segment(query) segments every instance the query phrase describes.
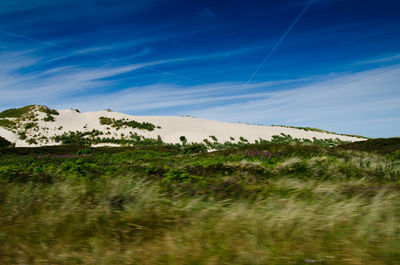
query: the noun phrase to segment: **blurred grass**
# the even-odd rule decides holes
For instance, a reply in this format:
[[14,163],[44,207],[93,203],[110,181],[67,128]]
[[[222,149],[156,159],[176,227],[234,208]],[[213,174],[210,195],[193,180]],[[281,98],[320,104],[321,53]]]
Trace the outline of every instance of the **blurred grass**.
[[[27,149],[8,149],[0,155],[0,264],[309,264],[400,264],[400,190],[399,179],[400,165],[380,154],[305,145],[270,144],[249,146],[202,154],[181,154],[178,149],[167,147],[112,148],[90,149],[90,155],[75,158],[61,157],[53,154],[74,154],[80,151],[71,147]],[[245,149],[280,152],[279,158],[268,159],[245,155]]]

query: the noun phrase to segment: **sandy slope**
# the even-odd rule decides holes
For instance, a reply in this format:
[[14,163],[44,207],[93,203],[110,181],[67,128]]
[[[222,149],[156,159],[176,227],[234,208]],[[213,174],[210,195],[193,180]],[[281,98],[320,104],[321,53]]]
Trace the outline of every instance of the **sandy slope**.
[[16,135],[12,132],[5,129],[1,127],[0,128],[0,136],[4,138],[10,142],[15,143],[17,140],[18,139],[17,135]]
[[[185,136],[189,142],[202,142],[204,138],[211,140],[209,137],[213,135],[222,143],[226,141],[231,141],[230,136],[236,139],[232,142],[237,142],[241,136],[252,142],[260,138],[268,140],[274,135],[278,135],[282,133],[288,134],[295,138],[302,138],[311,139],[315,137],[319,139],[336,138],[348,141],[359,141],[364,139],[352,137],[323,133],[300,130],[291,128],[250,125],[235,123],[231,123],[214,121],[189,117],[161,116],[134,116],[116,112],[101,111],[95,112],[80,113],[73,110],[60,110],[54,122],[45,122],[40,118],[38,123],[39,127],[38,132],[28,132],[33,135],[39,133],[49,138],[56,135],[71,131],[89,131],[95,129],[105,133],[110,132],[112,133],[106,137],[112,137],[119,138],[122,134],[127,135],[131,132],[150,138],[155,138],[159,135],[164,142],[169,143],[180,143],[179,136]],[[134,120],[140,122],[149,122],[162,128],[150,132],[143,130],[128,128],[117,130],[109,126],[100,124],[99,119],[101,116],[112,118]],[[18,140],[16,135],[0,127],[0,135],[10,141],[16,143],[16,146],[32,146],[21,140]],[[39,117],[44,117],[42,112]]]

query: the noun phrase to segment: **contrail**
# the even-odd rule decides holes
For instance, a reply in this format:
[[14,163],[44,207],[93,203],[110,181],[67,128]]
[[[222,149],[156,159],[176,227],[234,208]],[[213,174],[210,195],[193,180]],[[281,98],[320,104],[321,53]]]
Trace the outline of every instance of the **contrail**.
[[256,70],[250,77],[245,84],[246,87],[253,79],[259,71],[264,65],[268,60],[281,44],[283,41],[294,27],[303,16],[308,10],[309,9],[311,5],[315,0],[310,0],[307,4],[301,11],[299,14],[290,25],[273,48],[268,54],[263,61],[258,67]]
[[[29,37],[19,34],[3,30],[0,29],[0,33],[19,38],[45,45],[55,47],[66,50],[74,52],[80,54],[87,55],[102,59],[109,60],[118,60],[114,58],[110,58],[87,52],[84,52],[67,47],[50,42],[44,41]],[[142,66],[142,68],[168,76],[172,76],[179,79],[183,79],[202,84],[206,84],[205,83],[200,81],[183,76],[159,70],[145,66]],[[124,61],[125,60],[121,59],[119,60]]]
[[27,40],[41,44],[43,44],[49,46],[55,47],[66,50],[81,54],[83,54],[93,56],[95,57],[105,59],[101,56],[98,56],[98,55],[85,52],[81,52],[81,51],[70,48],[60,45],[50,42],[40,40],[25,36],[20,34],[14,33],[8,31],[0,30],[0,34],[1,33],[11,36]]

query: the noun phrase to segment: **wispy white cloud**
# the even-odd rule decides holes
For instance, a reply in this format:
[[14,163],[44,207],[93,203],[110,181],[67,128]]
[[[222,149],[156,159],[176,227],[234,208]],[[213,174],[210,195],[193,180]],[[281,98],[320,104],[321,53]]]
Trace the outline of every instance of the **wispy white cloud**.
[[[269,124],[283,124],[303,126],[307,125],[317,127],[323,126],[328,129],[340,130],[354,133],[358,132],[362,134],[371,131],[366,127],[377,126],[372,122],[368,121],[372,119],[379,120],[392,116],[396,120],[400,115],[400,64],[392,67],[387,67],[356,73],[344,74],[334,78],[289,90],[271,92],[265,97],[254,100],[199,110],[190,112],[193,115],[227,121],[244,121]],[[368,136],[391,136],[382,129],[378,134]],[[348,126],[352,123],[357,123],[364,120],[363,127],[357,126]],[[395,126],[400,132],[400,122]],[[337,127],[331,127],[334,123]]]
[[[258,47],[253,47],[199,55],[191,55],[161,60],[137,63],[133,64],[129,62],[128,57],[123,60],[104,60],[108,63],[102,63],[98,65],[83,65],[77,66],[72,62],[62,63],[62,57],[66,58],[72,55],[74,51],[68,51],[66,56],[53,58],[51,54],[46,54],[46,47],[41,46],[23,51],[14,50],[9,47],[0,52],[0,107],[5,108],[23,104],[41,103],[45,104],[59,102],[70,96],[76,95],[81,93],[86,94],[93,94],[96,98],[98,93],[112,87],[125,91],[123,87],[118,87],[118,82],[123,80],[127,75],[121,78],[117,76],[125,74],[141,69],[146,69],[148,73],[159,76],[162,75],[178,80],[186,80],[197,83],[202,83],[192,79],[176,74],[159,70],[153,67],[160,65],[186,63],[190,61],[212,59],[250,52]],[[131,57],[134,58],[150,52],[146,47]],[[169,92],[174,95],[173,88]],[[136,75],[132,73],[131,77]],[[109,79],[111,76],[113,80]]]
[[352,64],[355,65],[368,65],[372,64],[385,63],[396,62],[400,61],[400,54],[394,54],[396,55],[392,55],[380,57],[375,58],[366,60],[363,60],[359,62]]
[[[134,64],[120,65],[103,65],[87,67],[80,67],[73,65],[66,65],[39,70],[34,68],[43,58],[33,56],[36,50],[0,52],[0,106],[4,108],[27,104],[38,103],[58,108],[78,108],[84,111],[92,111],[107,108],[123,112],[132,113],[166,115],[178,115],[189,114],[199,117],[227,121],[236,121],[270,124],[282,124],[319,127],[342,132],[365,134],[364,132],[375,133],[366,136],[392,136],[377,128],[367,130],[368,127],[379,125],[385,128],[392,128],[390,132],[400,131],[400,125],[391,124],[399,120],[400,114],[400,64],[354,73],[337,73],[324,76],[312,76],[308,78],[251,83],[246,87],[240,82],[222,82],[198,85],[179,85],[155,81],[149,85],[130,85],[119,87],[119,76],[152,66],[191,60],[202,59],[194,56]],[[223,56],[217,53],[208,56]],[[110,86],[118,89],[108,90]],[[389,60],[382,57],[378,60]],[[31,68],[35,70],[25,71]]]
[[[69,52],[63,55],[47,60],[47,62],[53,62],[63,60],[74,56],[81,55],[92,55],[104,60],[111,61],[115,61],[124,62],[129,61],[133,58],[146,55],[151,53],[152,49],[148,47],[144,47],[138,52],[131,55],[120,58],[109,57],[101,55],[103,53],[109,51],[116,51],[130,47],[131,48],[138,46],[142,44],[149,43],[156,40],[156,38],[148,38],[150,39],[136,40],[119,43],[111,43],[107,45],[101,45]],[[211,60],[224,57],[227,58],[240,55],[256,52],[263,48],[263,46],[250,46],[248,47],[232,49],[227,49],[220,51],[211,52],[199,54],[188,54],[160,60],[157,62],[168,63],[179,63],[193,61],[202,61]]]
[[60,107],[68,107],[68,105],[74,105],[85,111],[103,109],[104,106],[116,110],[130,113],[151,111],[169,108],[176,109],[174,114],[179,114],[179,108],[196,106],[225,103],[234,100],[254,100],[258,98],[268,96],[266,92],[249,93],[250,89],[266,88],[278,85],[275,81],[249,85],[245,91],[241,83],[227,83],[217,83],[213,84],[190,86],[192,87],[166,84],[157,84],[146,86],[131,87],[117,92],[90,96],[83,99],[78,98],[72,99],[67,103],[63,103]]
[[[158,84],[142,87],[133,87],[114,93],[94,96],[83,99],[72,99],[57,106],[66,108],[72,105],[87,111],[107,108],[133,114],[181,115],[188,114],[198,117],[216,120],[236,122],[240,121],[244,122],[270,124],[280,124],[317,127],[347,133],[356,133],[372,137],[379,136],[396,136],[392,133],[400,130],[400,96],[400,65],[392,67],[387,67],[356,73],[345,73],[318,77],[300,81],[290,80],[250,84],[247,89],[243,89],[242,84],[234,82],[185,87],[165,84]],[[294,89],[276,90],[280,85],[294,85]],[[392,128],[389,132],[382,128]]]
[[73,95],[80,92],[89,92],[96,93],[97,89],[115,85],[116,81],[106,80],[105,79],[148,67],[165,63],[165,61],[158,61],[120,66],[111,65],[88,68],[83,68],[72,65],[69,65],[36,71],[25,71],[24,69],[35,66],[41,59],[30,56],[25,52],[11,52],[9,53],[0,53],[0,80],[3,80],[0,84],[0,105],[8,106],[14,102],[41,101],[52,101],[57,99],[61,99],[68,95]]

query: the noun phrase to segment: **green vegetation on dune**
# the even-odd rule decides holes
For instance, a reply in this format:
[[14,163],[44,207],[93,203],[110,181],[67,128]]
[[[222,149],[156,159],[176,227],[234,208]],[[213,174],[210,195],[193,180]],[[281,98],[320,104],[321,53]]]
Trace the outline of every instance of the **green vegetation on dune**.
[[325,133],[338,135],[345,136],[360,138],[364,139],[368,139],[370,138],[358,135],[343,134],[339,133],[332,132],[316,128],[306,127],[287,126],[285,125],[272,125],[270,126],[277,127],[292,128],[307,131],[311,131]]
[[39,106],[39,111],[40,111],[49,115],[59,115],[59,112],[57,110],[48,108],[49,107],[43,106]]
[[38,111],[45,113],[49,115],[59,115],[59,113],[55,110],[49,109],[48,107],[40,105],[29,105],[19,108],[14,108],[6,110],[0,112],[0,118],[22,118],[33,110],[38,109]]
[[0,127],[7,128],[5,129],[13,130],[17,129],[17,123],[15,121],[6,119],[0,119]]
[[105,117],[100,117],[99,120],[101,125],[110,125],[118,130],[121,128],[126,127],[137,129],[145,130],[149,131],[153,131],[156,127],[155,125],[147,122],[143,122],[141,123],[133,120],[121,119],[115,120],[117,119]]
[[18,108],[14,108],[2,111],[1,113],[0,111],[0,118],[20,118],[24,115],[28,113],[34,109],[36,105],[29,105],[24,107]]
[[88,131],[82,132],[78,131],[74,132],[66,132],[61,135],[57,135],[52,138],[56,143],[60,143],[64,145],[85,146],[90,146],[100,144],[117,144],[123,146],[150,145],[165,145],[161,139],[159,135],[157,139],[149,138],[130,132],[130,134],[125,136],[123,134],[120,138],[110,137],[105,137],[103,132],[93,129],[92,131]]
[[34,111],[38,106],[34,105],[30,105],[21,108],[13,109],[6,110],[0,113],[0,126],[15,133],[19,134],[23,133],[25,134],[27,130],[37,126],[37,120]]
[[331,138],[325,139],[318,139],[314,137],[312,140],[308,139],[304,139],[293,138],[289,135],[287,135],[283,133],[280,134],[282,135],[276,135],[272,136],[272,138],[271,142],[276,143],[282,143],[289,144],[291,143],[300,144],[300,143],[317,145],[319,146],[332,147],[349,143],[348,141],[344,141],[337,138],[335,139],[329,139]]
[[398,264],[400,260],[400,181],[400,158],[386,156],[381,154],[308,143],[285,142],[287,137],[279,143],[246,144],[213,152],[204,152],[205,145],[162,145],[109,148],[94,148],[71,145],[35,148],[2,148],[0,159],[0,264],[217,264]]
[[[119,138],[107,136],[110,135],[94,129],[90,131],[81,132],[79,131],[73,132],[72,131],[51,137],[54,142],[66,145],[84,146],[88,146],[100,144],[117,144],[123,146],[157,145],[172,145],[184,147],[184,152],[189,153],[207,152],[207,150],[222,150],[227,148],[240,147],[250,145],[250,142],[241,136],[238,142],[228,142],[220,143],[214,135],[209,137],[214,140],[212,142],[205,138],[202,143],[194,143],[188,144],[185,136],[180,137],[181,144],[168,144],[163,142],[159,135],[157,139],[149,138],[131,132],[127,135],[120,135]],[[282,133],[281,135],[274,135],[270,141],[268,140],[260,139],[255,141],[256,144],[267,144],[271,143],[284,144],[301,144],[323,146],[328,147],[332,147],[348,143],[339,139],[318,139],[314,138],[313,140],[292,138],[290,135],[286,135]]]
[[[0,127],[7,129],[18,135],[20,140],[25,140],[29,144],[48,143],[48,138],[43,135],[39,132],[38,118],[39,116],[38,111],[47,114],[42,120],[46,122],[55,121],[54,115],[60,115],[56,110],[49,109],[48,107],[40,105],[30,105],[21,108],[17,108],[6,110],[0,113]],[[37,133],[37,134],[32,133],[33,128]]]

